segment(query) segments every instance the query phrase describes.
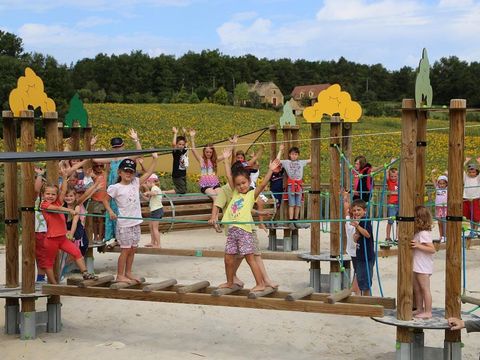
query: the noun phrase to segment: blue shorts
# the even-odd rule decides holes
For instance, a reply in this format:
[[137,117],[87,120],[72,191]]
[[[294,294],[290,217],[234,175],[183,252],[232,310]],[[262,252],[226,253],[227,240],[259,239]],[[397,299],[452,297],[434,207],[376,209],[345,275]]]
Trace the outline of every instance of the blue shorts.
[[352,257],[352,260],[358,285],[360,290],[363,291],[369,290],[372,285],[373,273],[373,268],[375,263],[375,259],[368,260],[369,278],[367,275],[367,269],[366,265],[367,265],[365,260],[356,259],[356,257]]
[[150,218],[158,219],[162,219],[164,211],[162,206],[162,208],[160,208],[150,212]]
[[[387,217],[389,217],[389,218],[393,216],[397,217],[398,215],[399,208],[398,204],[389,204],[387,207]],[[395,220],[392,219],[388,219],[388,224],[393,225],[395,221]]]
[[291,188],[292,188],[292,185],[288,185],[288,190],[287,188],[288,194],[288,203],[289,207],[295,207],[293,206],[301,207],[302,195],[302,190],[299,191],[301,192],[296,192],[294,193]]

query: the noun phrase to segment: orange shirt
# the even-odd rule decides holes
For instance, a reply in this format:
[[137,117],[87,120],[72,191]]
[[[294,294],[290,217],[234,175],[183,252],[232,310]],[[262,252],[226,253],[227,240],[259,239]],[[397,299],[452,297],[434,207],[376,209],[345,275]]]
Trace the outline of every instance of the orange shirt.
[[94,181],[95,183],[99,183],[101,185],[99,189],[93,194],[91,198],[95,201],[102,202],[106,196],[107,195],[106,190],[106,179],[104,175],[103,174],[97,176]]
[[398,204],[398,180],[394,181],[387,179],[387,188],[388,192],[387,203],[390,204]]
[[49,238],[63,236],[67,234],[66,220],[65,215],[60,213],[56,213],[44,211],[44,210],[48,209],[51,205],[56,206],[63,206],[58,200],[52,203],[46,202],[48,201],[43,200],[40,206],[40,208],[45,219],[47,226],[47,237]]

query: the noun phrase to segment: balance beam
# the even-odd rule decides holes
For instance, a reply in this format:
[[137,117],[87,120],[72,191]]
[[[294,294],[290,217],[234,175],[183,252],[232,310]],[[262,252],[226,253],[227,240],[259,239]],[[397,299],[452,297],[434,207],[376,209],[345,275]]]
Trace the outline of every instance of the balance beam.
[[384,307],[380,305],[365,305],[346,303],[327,304],[317,300],[308,300],[286,301],[282,298],[268,297],[262,297],[254,300],[240,295],[225,295],[218,297],[211,296],[211,293],[191,293],[179,294],[175,291],[157,291],[145,292],[140,289],[124,289],[114,290],[102,287],[94,287],[80,288],[76,286],[68,285],[44,285],[42,289],[43,293],[49,295],[75,296],[84,297],[146,301],[203,305],[275,310],[333,314],[342,315],[376,317],[382,317],[384,314]]

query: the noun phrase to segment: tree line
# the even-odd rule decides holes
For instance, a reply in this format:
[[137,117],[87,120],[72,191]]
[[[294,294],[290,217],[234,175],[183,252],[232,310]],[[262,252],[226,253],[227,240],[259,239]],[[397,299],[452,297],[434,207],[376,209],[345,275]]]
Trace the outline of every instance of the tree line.
[[[129,54],[115,55],[99,54],[92,58],[85,58],[69,65],[61,64],[52,56],[38,53],[25,53],[21,38],[11,33],[0,31],[0,99],[3,109],[8,109],[8,94],[15,87],[18,77],[22,75],[25,67],[29,66],[43,79],[47,94],[56,101],[60,113],[64,111],[71,97],[77,91],[85,102],[168,103],[172,102],[193,103],[204,101],[226,104],[252,104],[260,107],[260,102],[254,96],[245,101],[245,83],[260,81],[273,81],[281,90],[287,101],[295,85],[326,83],[338,83],[351,94],[352,98],[366,104],[381,102],[397,102],[404,98],[414,98],[415,69],[405,66],[397,70],[389,71],[381,64],[367,65],[353,62],[341,57],[337,60],[321,61],[258,58],[252,55],[234,56],[223,54],[218,50],[204,50],[199,53],[190,51],[179,57],[164,54],[154,57],[139,51],[133,51]],[[463,61],[454,56],[442,58],[431,65],[430,77],[434,92],[434,104],[445,105],[453,98],[466,98],[469,107],[480,107],[480,63]]]

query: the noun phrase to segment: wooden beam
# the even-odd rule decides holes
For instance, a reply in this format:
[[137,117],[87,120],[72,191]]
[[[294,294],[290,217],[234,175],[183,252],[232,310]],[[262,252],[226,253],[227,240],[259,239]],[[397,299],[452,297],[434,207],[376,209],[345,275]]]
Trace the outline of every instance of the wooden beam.
[[212,291],[211,294],[211,295],[216,297],[224,295],[232,294],[241,290],[243,288],[235,284],[234,285],[232,288],[218,288]]
[[83,280],[78,283],[78,286],[83,288],[93,286],[98,286],[106,284],[108,284],[114,280],[114,276],[112,275],[105,275],[107,276],[103,276],[95,280]]
[[424,205],[425,189],[426,170],[425,166],[426,164],[427,124],[427,111],[420,110],[418,111],[417,126],[417,138],[416,161],[416,184],[415,193],[416,191],[415,204],[416,206],[420,205]]
[[263,290],[261,291],[253,291],[249,292],[248,297],[248,299],[257,299],[261,297],[264,297],[277,291],[277,288],[267,287]]
[[[342,147],[340,139],[341,133],[341,122],[333,123],[330,124],[330,149],[329,147],[330,158],[330,219],[341,219],[344,215],[340,213],[340,176],[341,178],[340,169],[340,155],[338,150],[334,146]],[[340,222],[332,222],[330,225],[330,256],[336,257],[339,256],[342,250],[340,247]],[[330,273],[336,273],[340,272],[340,263],[332,261],[330,264]]]
[[288,294],[285,298],[286,301],[294,301],[305,298],[311,298],[310,295],[312,295],[314,292],[314,288],[310,287],[305,288],[305,289]]
[[480,306],[480,299],[474,298],[475,297],[466,296],[462,296],[461,299],[462,303],[467,303],[475,305]]
[[154,283],[146,286],[141,289],[145,292],[149,292],[158,290],[162,290],[173,286],[177,284],[177,280],[175,279],[168,279],[170,280],[166,280],[159,283]]
[[[446,228],[446,234],[448,241],[446,245],[445,305],[445,318],[453,317],[460,318],[461,314],[461,305],[458,300],[461,295],[462,231],[463,201],[463,171],[464,153],[466,110],[466,100],[460,99],[452,99],[450,103],[449,120],[448,171],[448,189],[447,212],[448,214]],[[461,342],[461,330],[453,331],[445,330],[445,342]]]
[[233,295],[227,295],[216,297],[206,293],[194,293],[178,294],[172,291],[155,291],[146,293],[141,290],[127,289],[115,290],[99,287],[92,287],[83,289],[75,286],[63,285],[44,285],[42,289],[43,294],[115,299],[191,304],[217,306],[240,307],[244,308],[307,312],[357,316],[380,317],[384,316],[384,307],[377,305],[363,305],[339,303],[335,304],[326,304],[320,301],[304,300],[298,300],[293,302],[285,301],[284,299],[264,297],[253,300],[243,296]]
[[141,277],[140,279],[139,277],[140,282],[133,282],[135,283],[127,282],[122,282],[124,281],[116,282],[112,283],[109,288],[115,290],[125,289],[130,288],[137,288],[140,286],[145,282],[145,278]]
[[182,294],[191,293],[202,290],[209,287],[210,285],[211,284],[207,281],[202,281],[189,285],[184,286],[177,289],[176,291],[178,294]]

